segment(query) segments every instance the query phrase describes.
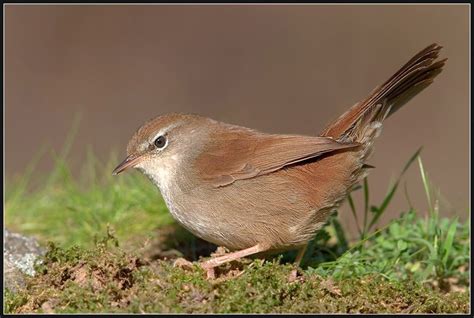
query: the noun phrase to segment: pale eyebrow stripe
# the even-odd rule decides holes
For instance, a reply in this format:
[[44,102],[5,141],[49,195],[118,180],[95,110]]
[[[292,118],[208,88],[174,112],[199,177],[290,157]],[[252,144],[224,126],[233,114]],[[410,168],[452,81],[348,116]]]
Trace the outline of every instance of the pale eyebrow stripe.
[[175,123],[175,124],[168,126],[160,130],[157,134],[156,134],[152,136],[154,137],[147,141],[149,141],[149,143],[153,143],[155,139],[159,136],[165,135],[168,132],[174,128],[176,128],[181,123]]

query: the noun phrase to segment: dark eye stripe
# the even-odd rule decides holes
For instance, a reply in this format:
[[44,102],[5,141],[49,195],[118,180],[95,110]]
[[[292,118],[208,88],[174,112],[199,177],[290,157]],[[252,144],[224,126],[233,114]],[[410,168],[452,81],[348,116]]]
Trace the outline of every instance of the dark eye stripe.
[[158,149],[159,149],[163,148],[166,144],[166,138],[163,136],[159,136],[155,139],[154,144]]

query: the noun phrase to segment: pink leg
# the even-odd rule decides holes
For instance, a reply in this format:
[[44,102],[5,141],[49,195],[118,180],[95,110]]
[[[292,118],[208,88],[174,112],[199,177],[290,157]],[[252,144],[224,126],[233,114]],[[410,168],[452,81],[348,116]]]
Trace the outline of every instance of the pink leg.
[[299,250],[297,256],[295,260],[295,267],[299,267],[300,264],[303,258],[307,248],[308,244],[306,244],[301,248]]
[[296,257],[294,265],[295,267],[295,269],[294,269],[290,272],[289,279],[290,282],[295,281],[297,277],[297,271],[299,267],[307,248],[307,245],[309,244],[305,244],[302,248],[300,248]]
[[265,251],[268,249],[257,243],[255,246],[245,249],[231,253],[218,257],[216,257],[202,263],[201,262],[201,267],[205,269],[207,273],[207,278],[214,278],[215,276],[214,272],[214,268],[219,266],[225,263],[247,256],[261,252]]

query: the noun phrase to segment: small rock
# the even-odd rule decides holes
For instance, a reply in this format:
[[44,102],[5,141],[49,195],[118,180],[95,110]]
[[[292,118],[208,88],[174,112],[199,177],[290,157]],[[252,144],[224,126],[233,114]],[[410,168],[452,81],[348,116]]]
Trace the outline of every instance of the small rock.
[[5,288],[13,292],[15,292],[24,287],[26,283],[25,280],[25,274],[20,271],[19,269],[14,266],[12,262],[9,261],[4,258],[4,274]]
[[25,286],[25,275],[32,276],[35,274],[34,265],[38,256],[44,255],[44,250],[39,245],[37,241],[33,238],[24,236],[18,233],[11,232],[5,229],[4,236],[4,268],[5,288],[6,288],[13,292]]

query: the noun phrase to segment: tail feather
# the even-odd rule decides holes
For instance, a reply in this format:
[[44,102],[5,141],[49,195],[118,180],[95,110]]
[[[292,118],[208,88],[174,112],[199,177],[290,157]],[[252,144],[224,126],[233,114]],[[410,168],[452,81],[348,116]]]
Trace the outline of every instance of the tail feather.
[[372,140],[378,134],[383,120],[395,112],[421,91],[432,83],[435,77],[441,72],[447,58],[436,62],[435,62],[442,47],[437,44],[432,44],[417,54],[404,65],[382,85],[375,88],[369,96],[364,100],[354,105],[346,112],[324,130],[321,135],[344,141],[365,143]]

